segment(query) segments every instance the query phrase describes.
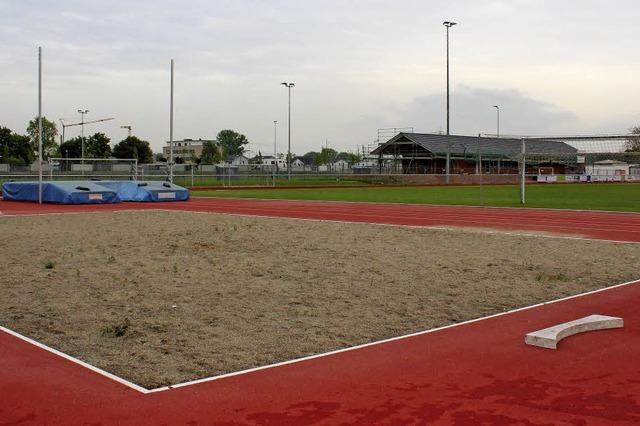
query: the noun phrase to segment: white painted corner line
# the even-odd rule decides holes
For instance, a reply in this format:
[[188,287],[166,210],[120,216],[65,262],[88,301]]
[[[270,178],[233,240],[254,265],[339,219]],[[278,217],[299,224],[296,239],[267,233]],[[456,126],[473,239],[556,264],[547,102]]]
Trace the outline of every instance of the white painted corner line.
[[15,337],[33,345],[39,348],[49,352],[79,365],[129,387],[137,391],[144,393],[148,393],[148,390],[142,387],[106,371],[85,362],[79,359],[57,350],[32,339],[0,325],[0,330]]
[[481,321],[508,315],[527,310],[564,301],[587,296],[635,284],[640,284],[639,279],[583,293],[536,304],[462,322],[399,336],[350,347],[313,355],[234,372],[152,389],[145,388],[85,362],[79,359],[52,348],[4,327],[0,326],[0,330],[44,350],[68,360],[144,394],[155,393],[223,379],[287,365],[294,364],[347,352],[363,349],[369,347],[388,343],[432,333]]

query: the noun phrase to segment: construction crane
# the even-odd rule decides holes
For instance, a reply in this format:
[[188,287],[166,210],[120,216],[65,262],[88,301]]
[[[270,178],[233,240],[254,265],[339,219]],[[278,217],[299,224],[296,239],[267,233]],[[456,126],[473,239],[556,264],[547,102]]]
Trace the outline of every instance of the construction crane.
[[131,137],[132,130],[132,126],[130,125],[122,125],[124,126],[120,126],[120,128],[125,129],[129,130],[128,131],[128,137]]
[[61,140],[61,144],[65,142],[65,129],[68,127],[78,126],[83,125],[101,122],[113,120],[116,118],[108,118],[81,122],[66,124],[64,122],[65,119],[59,119],[59,120],[62,126]]

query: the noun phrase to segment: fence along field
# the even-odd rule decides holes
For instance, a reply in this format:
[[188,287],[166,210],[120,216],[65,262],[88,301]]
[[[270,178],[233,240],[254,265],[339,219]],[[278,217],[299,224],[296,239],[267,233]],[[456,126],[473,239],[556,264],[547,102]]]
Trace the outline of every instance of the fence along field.
[[[475,195],[472,204],[492,204],[485,199],[486,185],[524,185],[536,183],[553,183],[640,182],[640,149],[635,136],[595,136],[530,138],[522,139],[453,136],[400,133],[367,154],[359,164],[321,165],[308,164],[293,166],[289,178],[286,166],[263,164],[225,164],[213,165],[173,164],[174,183],[194,188],[339,186],[442,185],[478,185],[476,189],[467,192]],[[43,165],[45,179],[56,180],[91,179],[140,179],[169,180],[169,167],[166,163],[138,164],[135,160],[87,159],[51,159]],[[37,165],[19,166],[0,164],[0,180],[37,180]],[[522,201],[524,188],[520,188],[520,192],[504,191],[515,204]]]

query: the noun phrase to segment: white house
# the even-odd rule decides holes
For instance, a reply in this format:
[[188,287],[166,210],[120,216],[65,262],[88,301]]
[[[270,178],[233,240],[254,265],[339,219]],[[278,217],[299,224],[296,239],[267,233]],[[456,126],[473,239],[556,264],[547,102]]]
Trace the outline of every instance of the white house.
[[249,158],[248,158],[243,155],[232,155],[227,158],[226,164],[236,166],[241,166],[248,165],[249,163]]
[[286,161],[282,158],[277,158],[271,155],[267,155],[262,157],[262,164],[267,165],[275,165],[279,168],[286,168]]
[[591,177],[591,181],[624,181],[629,179],[632,173],[635,175],[638,165],[629,164],[625,162],[614,160],[604,160],[596,162],[591,165],[586,166],[585,170],[585,174]]
[[302,160],[301,158],[297,157],[291,161],[291,166],[292,170],[299,169],[297,170],[302,170],[305,168],[305,164]]
[[344,159],[340,159],[334,162],[333,162],[331,167],[333,171],[337,172],[341,172],[349,170],[351,168],[351,164],[346,160]]

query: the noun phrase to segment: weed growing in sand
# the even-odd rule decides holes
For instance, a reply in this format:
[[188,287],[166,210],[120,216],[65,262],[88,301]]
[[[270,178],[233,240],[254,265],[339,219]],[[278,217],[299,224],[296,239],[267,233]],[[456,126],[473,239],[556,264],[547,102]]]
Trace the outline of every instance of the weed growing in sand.
[[127,332],[131,324],[129,318],[124,318],[124,320],[118,323],[108,326],[102,327],[101,332],[103,337],[123,337]]
[[541,283],[556,282],[567,282],[571,280],[571,278],[562,272],[550,274],[543,272],[537,274],[535,280]]
[[46,270],[47,269],[54,269],[55,265],[55,263],[51,261],[47,261],[44,266]]

